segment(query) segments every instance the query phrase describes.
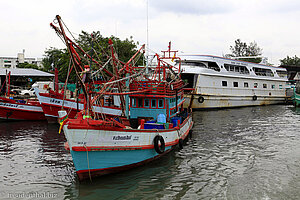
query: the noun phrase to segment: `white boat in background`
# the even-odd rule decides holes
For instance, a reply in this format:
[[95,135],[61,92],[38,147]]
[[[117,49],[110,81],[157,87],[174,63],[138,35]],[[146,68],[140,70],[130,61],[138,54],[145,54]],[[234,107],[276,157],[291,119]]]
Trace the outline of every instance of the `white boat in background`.
[[181,56],[182,78],[184,80],[188,83],[186,90],[185,99],[186,97],[185,107],[189,107],[198,109],[211,108],[221,108],[234,107],[251,106],[275,104],[285,103],[286,99],[286,92],[285,88],[287,79],[287,72],[285,68],[276,67],[253,63],[214,56],[200,55],[191,55],[189,56]]

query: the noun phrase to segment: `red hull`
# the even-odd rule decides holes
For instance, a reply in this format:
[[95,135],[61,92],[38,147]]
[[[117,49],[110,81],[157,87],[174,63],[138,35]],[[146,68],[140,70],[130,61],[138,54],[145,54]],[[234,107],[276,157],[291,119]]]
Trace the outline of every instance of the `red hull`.
[[[46,120],[44,113],[41,111],[24,110],[16,108],[9,108],[1,107],[0,105],[0,119],[11,120]],[[34,107],[36,107],[35,105]]]
[[46,119],[43,112],[40,113],[36,112],[27,111],[17,110],[12,110],[0,108],[0,117],[1,119],[10,120],[46,120]]
[[[58,118],[58,111],[60,111],[62,109],[61,106],[45,104],[46,103],[42,103],[41,105],[44,112],[47,120],[50,122],[57,122]],[[77,115],[77,110],[75,109],[71,109],[65,108],[68,114],[68,117],[72,119]]]

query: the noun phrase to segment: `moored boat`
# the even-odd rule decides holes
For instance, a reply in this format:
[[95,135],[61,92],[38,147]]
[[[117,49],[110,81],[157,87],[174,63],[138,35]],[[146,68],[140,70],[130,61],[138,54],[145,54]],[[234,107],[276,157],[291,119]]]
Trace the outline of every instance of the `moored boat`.
[[182,78],[187,81],[189,85],[185,96],[187,100],[184,107],[192,106],[190,107],[198,109],[215,108],[222,108],[248,106],[253,106],[275,104],[285,103],[286,99],[286,93],[285,88],[287,80],[287,72],[285,68],[276,67],[225,58],[216,56],[196,55],[189,55],[185,56],[182,56]]
[[[169,152],[178,145],[182,147],[182,144],[188,135],[193,125],[192,117],[188,110],[183,108],[184,99],[183,92],[184,82],[179,79],[170,82],[166,81],[166,76],[164,73],[158,80],[154,79],[143,79],[139,81],[131,80],[129,95],[131,108],[129,118],[112,118],[104,120],[95,120],[84,114],[87,112],[80,112],[76,119],[66,119],[67,111],[59,111],[60,118],[64,119],[62,123],[63,128],[73,160],[76,171],[80,180],[97,176],[118,172],[142,165],[156,159]],[[158,67],[161,69],[155,71],[167,71],[162,67]]]
[[43,112],[42,108],[38,100],[36,99],[17,99],[10,95],[10,72],[9,72],[6,77],[6,81],[4,82],[2,87],[6,84],[6,90],[5,96],[0,97],[0,119],[5,120],[44,120],[46,119]]
[[8,97],[0,97],[0,119],[7,120],[46,120],[46,119],[41,106],[38,100],[24,99],[17,100],[6,98]]
[[[76,119],[70,119],[66,110],[59,111],[60,122],[67,141],[67,146],[70,150],[75,168],[78,176],[80,180],[97,176],[118,172],[142,165],[156,159],[169,152],[178,145],[182,147],[183,143],[193,126],[192,116],[190,110],[183,108],[184,99],[183,94],[183,89],[185,84],[180,77],[180,65],[176,69],[165,60],[181,59],[176,56],[177,51],[171,51],[171,44],[168,51],[163,51],[163,56],[155,55],[157,62],[157,66],[135,66],[136,62],[135,58],[141,56],[144,52],[144,44],[132,57],[129,61],[120,66],[120,61],[114,56],[112,63],[119,63],[114,65],[114,74],[112,78],[104,83],[97,93],[90,92],[93,86],[90,78],[86,82],[80,81],[84,96],[84,107],[82,111],[78,112]],[[103,116],[99,119],[93,107],[104,95],[114,95],[124,97],[124,104],[121,105],[125,115],[121,117],[111,117]],[[55,28],[56,32],[62,35],[69,50],[75,69],[80,69],[81,62],[76,61],[77,56],[74,52],[73,45],[66,37],[60,17],[56,16],[60,29]],[[107,90],[113,88],[118,88],[118,92],[114,93]],[[91,77],[91,71],[87,70],[85,73],[86,77]],[[113,46],[111,39],[109,44]]]
[[[40,93],[38,89],[35,89],[35,93],[39,101],[45,116],[48,122],[53,123],[59,122],[58,121],[58,111],[62,109],[63,107],[69,113],[68,116],[70,118],[75,118],[75,117],[79,111],[83,110],[84,106],[84,102],[83,98],[79,99],[74,99],[66,98],[64,94],[50,90],[49,92]],[[96,105],[92,108],[94,109],[96,113],[101,114],[99,113],[104,113],[109,116],[119,116],[123,113],[122,112],[121,108],[118,106],[109,105],[105,106],[106,105],[100,106]]]

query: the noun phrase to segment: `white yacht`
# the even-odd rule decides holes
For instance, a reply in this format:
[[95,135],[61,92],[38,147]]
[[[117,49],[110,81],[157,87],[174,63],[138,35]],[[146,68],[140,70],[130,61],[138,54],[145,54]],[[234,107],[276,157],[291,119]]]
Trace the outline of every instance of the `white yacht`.
[[181,56],[182,79],[188,83],[187,90],[185,95],[186,99],[184,106],[198,109],[207,108],[222,108],[231,107],[252,106],[284,103],[286,100],[286,92],[285,88],[287,79],[287,72],[285,68],[276,67],[253,63],[214,56],[200,55],[192,55],[188,56]]

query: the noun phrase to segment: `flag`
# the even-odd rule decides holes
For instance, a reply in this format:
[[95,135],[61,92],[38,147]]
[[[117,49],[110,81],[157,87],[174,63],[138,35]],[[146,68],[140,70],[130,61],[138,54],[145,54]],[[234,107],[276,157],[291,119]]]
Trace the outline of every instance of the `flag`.
[[173,63],[176,57],[174,53],[174,55],[172,59],[171,60]]
[[58,123],[60,123],[59,134],[60,134],[63,127],[66,123],[68,120],[68,115],[63,116],[65,117],[60,118],[60,122]]

